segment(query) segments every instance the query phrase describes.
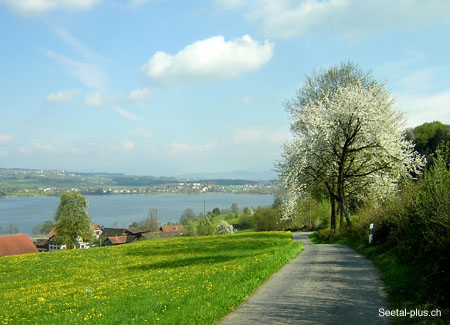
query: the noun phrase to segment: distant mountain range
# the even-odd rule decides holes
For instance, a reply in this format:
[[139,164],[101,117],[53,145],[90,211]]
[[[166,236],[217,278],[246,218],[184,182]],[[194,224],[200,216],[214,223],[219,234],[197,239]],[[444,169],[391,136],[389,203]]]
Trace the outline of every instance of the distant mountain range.
[[194,173],[178,175],[175,177],[180,178],[205,179],[231,179],[252,180],[264,181],[267,180],[272,180],[277,178],[277,174],[273,171],[268,170],[260,172],[254,172],[243,170],[234,170],[236,171],[228,172],[204,173]]

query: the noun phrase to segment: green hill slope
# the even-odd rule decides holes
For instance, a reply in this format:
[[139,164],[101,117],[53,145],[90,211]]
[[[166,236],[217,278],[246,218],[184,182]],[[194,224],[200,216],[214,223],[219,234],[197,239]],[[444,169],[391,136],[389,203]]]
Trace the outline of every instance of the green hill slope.
[[150,240],[121,246],[5,257],[0,260],[0,323],[64,324],[85,322],[96,324],[158,323],[167,324],[210,324],[218,321],[252,293],[256,287],[302,250],[301,243],[293,243],[291,233],[273,232],[269,233],[248,233],[220,236]]

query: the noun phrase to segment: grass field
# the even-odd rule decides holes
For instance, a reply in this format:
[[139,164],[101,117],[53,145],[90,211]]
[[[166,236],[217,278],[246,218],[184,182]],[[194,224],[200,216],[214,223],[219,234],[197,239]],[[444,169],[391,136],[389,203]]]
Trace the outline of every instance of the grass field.
[[93,324],[161,323],[166,324],[210,324],[215,323],[246,299],[257,287],[289,260],[298,255],[302,247],[301,243],[292,243],[292,234],[281,232],[265,233],[247,233],[219,236],[149,240],[115,247],[95,248],[87,250],[64,251],[7,257],[0,259],[0,323],[62,324],[86,322]]

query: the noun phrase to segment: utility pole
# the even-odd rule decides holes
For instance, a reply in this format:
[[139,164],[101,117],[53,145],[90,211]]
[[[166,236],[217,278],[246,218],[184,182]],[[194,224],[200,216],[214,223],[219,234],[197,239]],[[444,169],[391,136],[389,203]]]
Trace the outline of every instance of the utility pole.
[[204,200],[204,216],[206,216],[206,200]]

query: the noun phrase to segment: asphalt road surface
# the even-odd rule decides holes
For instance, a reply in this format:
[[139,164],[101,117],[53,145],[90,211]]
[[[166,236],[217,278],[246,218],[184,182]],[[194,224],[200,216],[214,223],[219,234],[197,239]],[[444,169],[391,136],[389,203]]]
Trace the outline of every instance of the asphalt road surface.
[[221,325],[256,324],[360,324],[364,325],[375,324],[388,324],[390,319],[378,317],[380,308],[387,309],[387,303],[379,273],[370,262],[351,249],[341,245],[313,245],[308,238],[309,233],[294,233],[294,240],[301,240],[306,249],[296,258],[286,265],[265,283],[245,302],[220,322]]

